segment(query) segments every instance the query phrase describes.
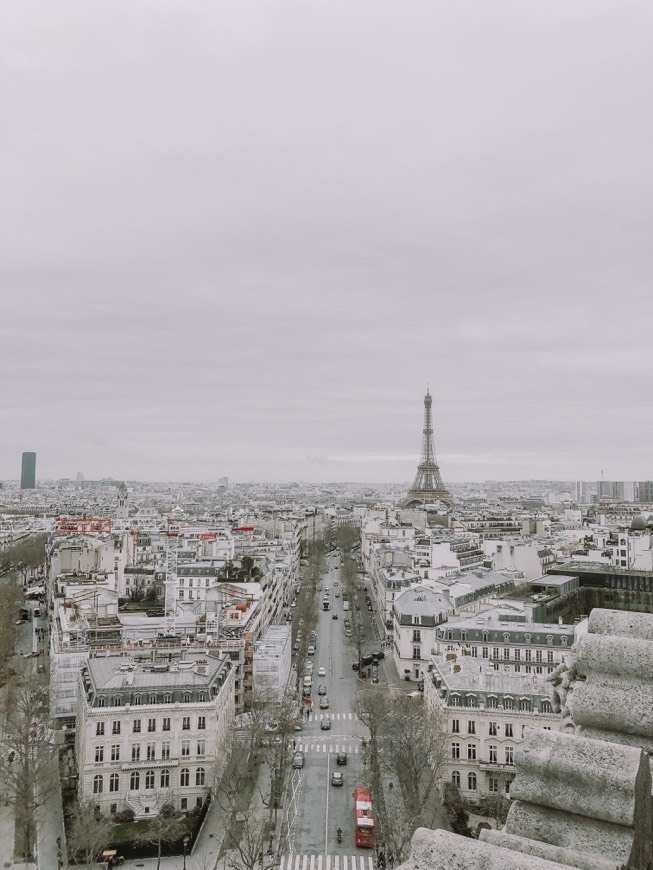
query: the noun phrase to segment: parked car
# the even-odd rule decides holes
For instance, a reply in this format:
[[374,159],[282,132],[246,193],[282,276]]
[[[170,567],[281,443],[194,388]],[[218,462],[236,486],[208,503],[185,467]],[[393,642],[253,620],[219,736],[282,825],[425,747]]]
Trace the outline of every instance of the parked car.
[[322,696],[327,694],[327,689],[325,684],[320,684],[318,687],[318,693],[321,697]]
[[297,751],[293,756],[292,767],[298,769],[303,768],[305,756],[303,751]]
[[325,696],[324,696],[320,698],[320,702],[319,705],[320,709],[328,709],[329,707],[329,702],[327,697]]
[[334,786],[343,786],[344,778],[342,773],[338,771],[333,771],[331,779],[331,784]]
[[335,612],[333,612],[332,615],[332,619],[337,620],[338,618],[338,614]]
[[320,723],[320,729],[323,730],[330,730],[331,728],[331,719],[327,716],[322,719]]
[[337,765],[346,765],[347,763],[347,754],[344,752],[338,752],[336,757],[336,761]]

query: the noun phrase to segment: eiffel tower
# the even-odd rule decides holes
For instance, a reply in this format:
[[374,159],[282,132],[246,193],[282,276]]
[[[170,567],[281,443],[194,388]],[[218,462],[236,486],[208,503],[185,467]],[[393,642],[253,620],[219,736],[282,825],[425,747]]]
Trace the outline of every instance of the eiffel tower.
[[412,486],[404,502],[404,507],[415,507],[438,501],[445,502],[449,504],[454,500],[445,487],[435,457],[433,442],[433,430],[431,412],[432,399],[427,386],[427,392],[424,398],[424,422],[421,457],[416,476]]

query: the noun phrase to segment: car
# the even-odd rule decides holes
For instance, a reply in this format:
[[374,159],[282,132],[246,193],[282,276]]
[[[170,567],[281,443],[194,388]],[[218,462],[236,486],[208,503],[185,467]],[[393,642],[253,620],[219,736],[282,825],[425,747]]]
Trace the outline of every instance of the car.
[[299,641],[295,642],[293,646],[293,650],[296,652],[299,651],[300,647],[300,643],[298,642]]
[[327,697],[323,695],[320,699],[319,705],[320,709],[328,709],[329,707],[329,702]]
[[356,661],[352,663],[352,668],[354,671],[358,671],[359,669],[359,663],[360,662]]
[[314,645],[309,645],[307,652],[308,655],[310,656],[314,655],[315,651],[315,649]]
[[336,757],[336,761],[337,765],[346,765],[347,763],[347,756],[346,752],[338,752]]
[[333,612],[332,615],[332,619],[337,620],[338,618],[338,614],[335,612]]
[[310,697],[312,691],[311,687],[307,687],[305,686],[303,687],[303,691],[302,693],[304,698],[306,698]]
[[336,599],[340,597],[340,593],[336,590],[334,594]]
[[275,732],[279,729],[279,724],[276,720],[272,720],[265,723],[264,728],[265,732]]
[[325,667],[320,667],[318,670],[318,676],[322,677],[326,676],[326,671]]
[[352,634],[351,629],[345,629],[345,636],[347,637],[351,637]]
[[325,684],[320,684],[318,688],[318,693],[321,697],[322,696],[327,694],[327,689]]
[[320,729],[323,730],[330,730],[331,728],[331,721],[330,717],[326,716],[321,720],[320,725]]
[[20,618],[22,619],[18,619],[15,621],[15,625],[21,625],[25,623],[26,621],[27,620]]
[[333,771],[331,779],[331,784],[334,786],[343,786],[344,778],[342,773],[338,771]]
[[292,763],[292,767],[298,769],[303,768],[305,756],[303,751],[298,751],[294,753]]

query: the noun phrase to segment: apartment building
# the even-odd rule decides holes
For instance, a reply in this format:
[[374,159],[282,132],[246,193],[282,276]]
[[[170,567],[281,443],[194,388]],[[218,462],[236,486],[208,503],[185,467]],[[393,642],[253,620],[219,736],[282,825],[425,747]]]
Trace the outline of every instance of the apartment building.
[[131,807],[137,820],[157,815],[164,803],[173,803],[178,810],[191,810],[205,801],[216,771],[226,762],[230,729],[234,718],[234,671],[229,658],[194,657],[174,662],[158,659],[144,661],[118,656],[90,658],[80,669],[77,714],[76,746],[79,797],[92,798],[101,812],[112,813]]
[[479,665],[488,664],[495,671],[521,673],[528,675],[548,675],[562,660],[563,654],[573,646],[575,635],[574,626],[562,624],[543,624],[529,621],[524,610],[508,604],[466,617],[452,619],[435,629],[435,654],[455,653],[460,660],[470,659],[477,661]]
[[415,680],[421,679],[431,657],[435,642],[435,629],[453,613],[453,607],[444,595],[422,585],[404,591],[395,599],[393,611],[393,655],[398,674],[406,679]]
[[473,802],[486,795],[509,795],[510,785],[515,776],[514,760],[515,750],[521,741],[526,727],[537,727],[549,730],[560,730],[560,716],[553,713],[547,683],[541,678],[521,673],[496,672],[487,662],[449,653],[444,656],[433,656],[424,686],[424,701],[440,718],[447,735],[442,777],[444,781],[450,781],[459,788],[463,797]]

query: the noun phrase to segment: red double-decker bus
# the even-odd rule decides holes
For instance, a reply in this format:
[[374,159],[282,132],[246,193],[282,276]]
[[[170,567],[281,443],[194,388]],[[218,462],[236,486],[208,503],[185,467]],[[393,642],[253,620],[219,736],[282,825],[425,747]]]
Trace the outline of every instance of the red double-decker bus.
[[355,843],[357,847],[368,848],[374,848],[374,818],[370,792],[367,787],[359,786],[354,789],[355,838]]

